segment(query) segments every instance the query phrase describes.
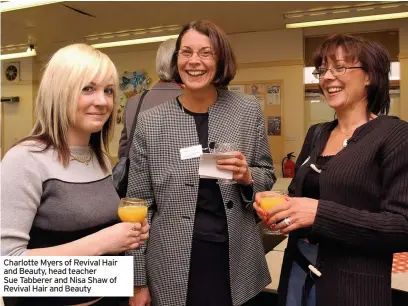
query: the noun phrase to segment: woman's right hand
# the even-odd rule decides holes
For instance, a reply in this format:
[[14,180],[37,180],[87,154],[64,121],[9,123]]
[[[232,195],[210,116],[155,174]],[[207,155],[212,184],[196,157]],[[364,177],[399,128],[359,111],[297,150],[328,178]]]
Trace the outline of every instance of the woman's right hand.
[[135,287],[134,290],[134,296],[129,298],[129,305],[132,306],[150,306],[151,304],[151,298],[149,290],[147,286],[144,286],[140,287]]
[[94,234],[93,237],[95,239],[94,243],[99,246],[99,252],[102,254],[117,254],[129,250],[135,249],[141,245],[143,241],[147,239],[149,226],[146,221],[142,224],[136,223],[122,222],[111,226],[101,230]]
[[282,196],[281,194],[273,191],[263,191],[265,192],[260,192],[256,193],[255,200],[254,204],[253,202],[253,207],[255,210],[258,216],[262,221],[266,222],[269,220],[267,220],[269,215],[268,212],[264,211],[260,206],[260,204],[261,198],[269,196],[279,197]]

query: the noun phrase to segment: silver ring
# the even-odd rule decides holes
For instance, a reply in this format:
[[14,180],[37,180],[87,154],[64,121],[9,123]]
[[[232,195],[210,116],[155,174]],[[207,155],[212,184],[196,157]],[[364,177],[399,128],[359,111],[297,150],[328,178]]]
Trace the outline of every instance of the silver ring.
[[286,217],[283,221],[287,226],[290,226],[291,224],[290,217]]

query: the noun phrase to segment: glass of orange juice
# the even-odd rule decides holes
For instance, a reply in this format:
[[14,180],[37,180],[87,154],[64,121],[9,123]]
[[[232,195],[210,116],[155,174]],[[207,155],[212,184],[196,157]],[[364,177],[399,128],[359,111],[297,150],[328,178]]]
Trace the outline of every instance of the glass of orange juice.
[[[273,195],[266,195],[261,198],[259,205],[264,212],[267,212],[274,207],[283,203],[284,203],[285,199],[283,194],[276,193]],[[270,235],[281,235],[281,234],[279,230],[275,231],[272,230],[268,227],[264,229],[264,233]]]
[[138,223],[142,224],[147,215],[148,207],[147,209],[148,204],[145,200],[136,198],[122,198],[119,205],[118,212],[119,218],[124,222]]

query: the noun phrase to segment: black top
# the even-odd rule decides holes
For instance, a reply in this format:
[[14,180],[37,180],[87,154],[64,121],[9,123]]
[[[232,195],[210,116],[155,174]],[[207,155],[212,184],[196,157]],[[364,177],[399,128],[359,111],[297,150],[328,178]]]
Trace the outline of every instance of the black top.
[[[306,197],[316,199],[320,199],[319,180],[319,178],[320,174],[315,171],[311,171],[307,173],[303,186],[303,190],[302,192],[304,197]],[[316,161],[315,165],[318,170],[321,170],[322,168],[333,156],[319,156]]]
[[[408,251],[408,124],[398,118],[386,116],[380,116],[356,129],[347,146],[335,155],[322,167],[319,182],[320,197],[314,223],[308,238],[310,242],[319,244],[319,248],[316,266],[323,275],[316,279],[316,305],[347,306],[378,306],[391,305],[391,276],[393,253]],[[336,120],[325,125],[314,146],[310,146],[315,125],[309,131],[297,162],[297,171],[292,186],[292,192],[298,196],[305,196],[302,189],[307,172],[311,172],[310,163],[316,163],[315,156],[321,155],[332,131],[339,124]],[[296,236],[291,233],[285,253],[279,287],[279,305],[285,305],[289,273],[293,258],[293,251],[296,244]],[[300,167],[309,155],[311,159]]]
[[[200,178],[194,227],[193,238],[206,241],[219,242],[224,242],[228,241],[228,232],[226,214],[220,189],[216,179],[206,179]],[[183,108],[182,108],[185,113],[194,117],[199,141],[205,151],[208,147],[208,113],[195,113]],[[179,99],[177,98],[178,102],[181,106]]]

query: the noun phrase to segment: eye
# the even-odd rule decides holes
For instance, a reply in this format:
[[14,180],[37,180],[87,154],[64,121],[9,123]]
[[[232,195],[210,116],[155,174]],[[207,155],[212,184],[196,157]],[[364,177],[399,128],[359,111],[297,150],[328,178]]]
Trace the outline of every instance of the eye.
[[191,57],[193,52],[191,50],[185,49],[184,50],[180,50],[179,53],[181,56],[186,57]]
[[94,87],[92,86],[87,86],[83,88],[82,91],[84,93],[92,93],[94,91]]
[[113,95],[114,93],[114,89],[110,87],[104,89],[105,94],[109,95]]
[[201,57],[206,58],[211,57],[213,54],[211,50],[200,50],[200,52],[199,52]]
[[338,66],[334,66],[333,69],[335,71],[339,73],[343,71],[344,67],[339,65]]

